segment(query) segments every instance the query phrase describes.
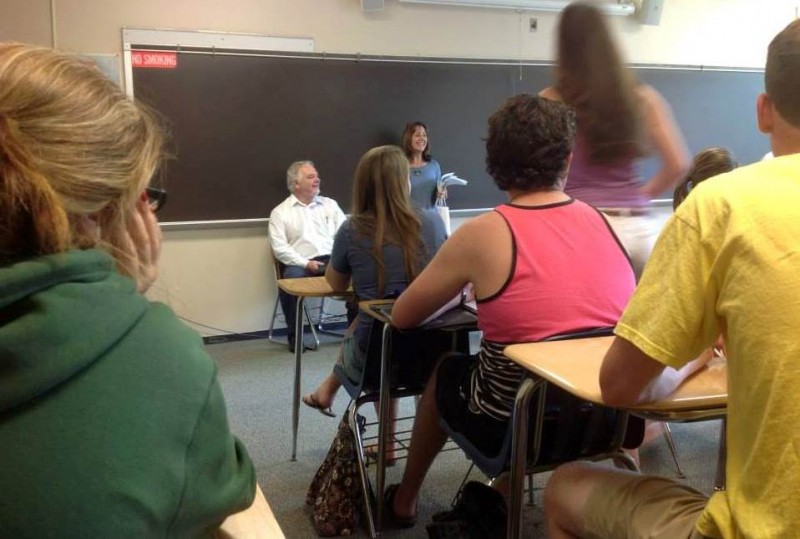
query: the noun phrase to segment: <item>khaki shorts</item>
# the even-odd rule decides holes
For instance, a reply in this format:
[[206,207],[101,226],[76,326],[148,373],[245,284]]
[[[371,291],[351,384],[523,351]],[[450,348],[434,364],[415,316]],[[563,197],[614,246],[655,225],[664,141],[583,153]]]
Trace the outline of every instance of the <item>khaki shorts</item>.
[[695,525],[708,501],[708,496],[684,484],[666,478],[629,473],[612,474],[588,498],[584,515],[585,537],[593,539],[609,538],[700,539],[706,537],[695,530]]

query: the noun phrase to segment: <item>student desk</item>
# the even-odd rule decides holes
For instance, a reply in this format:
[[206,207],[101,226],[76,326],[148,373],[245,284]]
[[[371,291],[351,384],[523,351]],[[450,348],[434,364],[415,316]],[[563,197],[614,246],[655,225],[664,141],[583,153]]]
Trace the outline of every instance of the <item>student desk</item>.
[[[520,535],[520,523],[528,432],[528,404],[533,393],[542,388],[546,382],[554,384],[580,398],[604,406],[599,385],[599,374],[602,361],[613,340],[612,336],[509,345],[503,352],[510,360],[525,368],[530,373],[520,387],[516,398],[513,419],[514,423],[511,465],[511,486],[508,528],[508,537],[517,539]],[[665,399],[629,408],[629,412],[644,418],[663,421],[694,421],[710,419],[725,419],[727,403],[727,368],[718,364],[704,368],[684,382],[673,394]],[[724,473],[724,429],[720,445],[720,460],[717,471],[718,486]],[[540,409],[544,399],[544,391],[539,391]]]
[[301,399],[301,366],[304,347],[303,328],[303,306],[306,298],[313,297],[332,297],[353,296],[352,290],[342,292],[333,290],[327,282],[324,276],[317,277],[307,277],[279,279],[277,283],[280,290],[297,298],[297,303],[295,321],[295,371],[293,395],[292,422],[293,433],[291,461],[296,461],[297,441],[299,422],[299,410]]
[[253,503],[249,508],[228,517],[220,527],[216,534],[216,539],[281,539],[285,537],[278,524],[259,486],[256,484],[256,493]]
[[[376,470],[376,497],[377,525],[380,529],[383,516],[383,497],[385,478],[385,457],[387,446],[387,433],[385,429],[389,427],[390,399],[391,388],[390,377],[390,364],[391,358],[390,335],[393,330],[391,316],[391,309],[395,300],[375,300],[359,302],[359,309],[383,325],[381,349],[381,369],[379,390],[378,435],[378,452]],[[458,332],[477,330],[477,316],[474,309],[466,305],[459,305],[414,330],[432,330],[453,332],[453,344],[455,348]],[[370,529],[370,534],[372,538],[376,536],[375,530]]]

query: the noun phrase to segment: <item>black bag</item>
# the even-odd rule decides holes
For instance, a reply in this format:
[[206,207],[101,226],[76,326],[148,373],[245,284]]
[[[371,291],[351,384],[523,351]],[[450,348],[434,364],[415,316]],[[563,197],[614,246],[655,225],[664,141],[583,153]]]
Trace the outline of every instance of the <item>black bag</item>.
[[427,531],[430,539],[502,539],[506,538],[507,520],[507,510],[504,498],[497,490],[473,480],[464,485],[459,495],[458,501],[452,510],[433,515],[433,521],[426,526]]
[[323,537],[352,535],[358,524],[362,501],[358,465],[356,458],[354,437],[346,419],[343,418],[325,459],[313,478],[306,495],[306,504],[311,505],[314,526],[318,535]]

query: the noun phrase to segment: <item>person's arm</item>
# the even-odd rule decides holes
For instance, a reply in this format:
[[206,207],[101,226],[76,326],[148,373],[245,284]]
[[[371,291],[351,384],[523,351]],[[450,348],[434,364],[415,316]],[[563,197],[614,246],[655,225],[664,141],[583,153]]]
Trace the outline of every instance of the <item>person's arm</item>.
[[334,269],[332,264],[328,264],[325,271],[325,278],[328,284],[330,285],[334,292],[344,292],[350,287],[351,275],[349,274],[341,273]]
[[231,434],[224,401],[218,381],[215,377],[211,382],[205,404],[197,419],[191,440],[182,459],[184,484],[180,502],[166,536],[173,537],[199,537],[218,527],[227,516],[238,512],[250,506],[255,496],[256,486],[255,470],[244,445]]
[[399,297],[392,308],[392,323],[396,328],[401,329],[416,327],[443,305],[456,296],[471,279],[469,273],[470,264],[463,263],[467,260],[473,260],[474,254],[472,250],[475,243],[470,232],[474,227],[474,220],[461,226],[442,246],[429,264]]
[[325,271],[325,276],[326,280],[333,290],[337,292],[341,292],[345,291],[349,288],[351,281],[352,270],[347,258],[347,252],[353,240],[351,235],[349,226],[345,225],[340,227],[335,235],[331,253],[331,257]]
[[606,355],[603,361],[600,373],[600,384],[603,400],[607,405],[617,407],[628,407],[662,399],[670,395],[690,376],[705,365],[711,359],[711,354],[704,354],[677,370],[666,366],[642,351],[633,344],[621,337],[616,337]]
[[661,162],[661,166],[654,176],[645,182],[641,189],[643,193],[649,200],[668,190],[672,190],[687,172],[690,166],[690,156],[683,136],[676,123],[670,107],[664,98],[654,89],[648,86],[641,86],[638,91],[639,95],[642,100],[645,125],[647,135]]
[[298,254],[290,245],[286,232],[287,224],[284,220],[284,216],[278,211],[273,211],[270,216],[268,225],[270,245],[274,256],[283,264],[289,266],[307,267],[310,261],[306,258]]

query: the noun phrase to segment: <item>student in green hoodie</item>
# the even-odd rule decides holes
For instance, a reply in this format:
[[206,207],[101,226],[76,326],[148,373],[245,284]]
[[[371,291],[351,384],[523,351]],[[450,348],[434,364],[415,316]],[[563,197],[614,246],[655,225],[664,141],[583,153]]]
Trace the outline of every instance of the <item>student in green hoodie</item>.
[[212,534],[228,515],[248,507],[254,497],[254,469],[242,444],[231,434],[214,363],[203,350],[201,339],[162,304],[151,303],[142,294],[154,280],[162,237],[151,205],[164,198],[147,199],[148,185],[161,160],[163,137],[152,113],[129,99],[94,67],[76,57],[19,44],[0,45],[0,537],[200,537]]

